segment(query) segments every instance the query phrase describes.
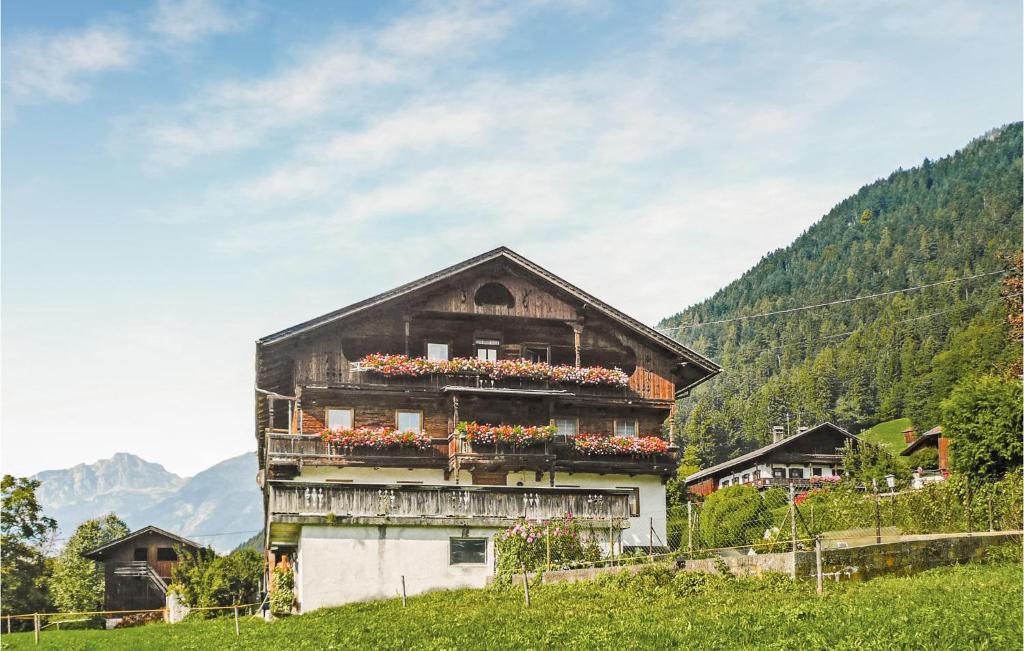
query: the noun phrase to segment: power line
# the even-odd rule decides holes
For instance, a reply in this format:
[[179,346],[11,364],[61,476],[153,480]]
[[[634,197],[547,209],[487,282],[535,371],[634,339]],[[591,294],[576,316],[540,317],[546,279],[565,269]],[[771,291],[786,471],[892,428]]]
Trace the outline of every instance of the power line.
[[657,328],[657,330],[666,334],[670,331],[690,329],[707,325],[726,323],[784,314],[870,299],[888,296],[927,288],[955,283],[998,274],[1006,274],[1007,270],[998,270],[959,278],[867,295],[850,298],[839,299],[823,303],[802,306],[752,315],[748,315],[698,323],[662,328]]
[[[853,335],[861,329],[859,328],[846,332],[809,339],[750,351],[743,354],[753,356],[762,353],[795,346],[805,345],[821,341]],[[900,320],[880,323],[880,325],[896,325],[929,318],[956,311],[966,308],[968,305],[961,304],[961,305],[927,314]],[[1021,293],[1017,293],[984,303],[985,304],[995,303],[1006,298],[1021,296]]]

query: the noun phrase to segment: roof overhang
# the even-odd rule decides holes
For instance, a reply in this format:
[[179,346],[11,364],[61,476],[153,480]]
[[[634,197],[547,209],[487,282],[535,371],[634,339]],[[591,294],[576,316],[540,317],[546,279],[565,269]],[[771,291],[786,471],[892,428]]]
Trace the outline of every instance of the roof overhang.
[[829,422],[825,422],[807,430],[726,461],[688,476],[684,481],[687,485],[707,479],[732,468],[752,462],[772,452],[782,449],[795,442],[825,428],[831,428],[851,440],[861,443],[861,439],[842,428]]
[[629,329],[647,340],[705,371],[701,377],[679,391],[686,391],[723,370],[718,364],[669,337],[614,308],[506,247],[500,247],[388,291],[261,338],[256,341],[258,347],[275,345],[324,326],[356,315],[375,307],[444,281],[458,274],[495,260],[504,259],[548,282],[614,321]]

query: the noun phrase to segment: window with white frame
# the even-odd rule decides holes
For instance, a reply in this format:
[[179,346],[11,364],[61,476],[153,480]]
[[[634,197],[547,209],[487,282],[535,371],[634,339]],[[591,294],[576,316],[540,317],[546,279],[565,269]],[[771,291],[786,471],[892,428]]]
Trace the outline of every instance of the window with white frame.
[[555,418],[555,424],[558,435],[567,436],[575,436],[578,432],[578,420],[574,418]]
[[396,425],[398,430],[403,432],[412,431],[417,432],[422,431],[422,412],[409,410],[400,410],[396,412]]
[[431,360],[444,361],[449,360],[449,345],[446,343],[427,343],[427,359]]
[[478,359],[488,361],[497,361],[500,344],[500,341],[496,339],[476,339],[474,343],[476,356]]
[[330,430],[342,430],[353,428],[354,416],[353,408],[344,408],[328,407],[326,410],[326,427]]
[[636,420],[614,420],[614,427],[615,435],[619,436],[634,437],[638,435],[638,425]]

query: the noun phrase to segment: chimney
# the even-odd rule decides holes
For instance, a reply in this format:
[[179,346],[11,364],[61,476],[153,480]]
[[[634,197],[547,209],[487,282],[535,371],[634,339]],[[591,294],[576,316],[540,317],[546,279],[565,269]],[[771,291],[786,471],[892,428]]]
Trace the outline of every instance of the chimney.
[[803,425],[798,428],[798,434],[802,434],[809,430],[809,426],[808,426]]
[[913,427],[909,427],[903,431],[904,442],[909,445],[915,441],[917,437]]
[[773,442],[777,442],[783,440],[785,437],[785,431],[784,427],[780,425],[772,426],[772,434]]

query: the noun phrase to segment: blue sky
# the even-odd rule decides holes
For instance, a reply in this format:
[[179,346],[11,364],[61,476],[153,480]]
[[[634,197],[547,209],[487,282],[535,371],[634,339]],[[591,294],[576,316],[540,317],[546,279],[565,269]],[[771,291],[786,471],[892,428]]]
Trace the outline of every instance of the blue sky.
[[7,1],[3,8],[2,236],[3,470],[24,474],[131,451],[185,475],[252,448],[253,340],[504,243],[649,324],[711,294],[775,248],[784,246],[847,194],[895,169],[949,153],[992,127],[1021,118],[1021,8],[1019,2],[616,2],[404,3],[165,0],[153,3]]

